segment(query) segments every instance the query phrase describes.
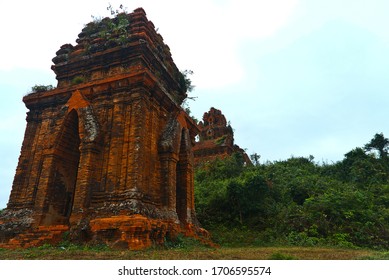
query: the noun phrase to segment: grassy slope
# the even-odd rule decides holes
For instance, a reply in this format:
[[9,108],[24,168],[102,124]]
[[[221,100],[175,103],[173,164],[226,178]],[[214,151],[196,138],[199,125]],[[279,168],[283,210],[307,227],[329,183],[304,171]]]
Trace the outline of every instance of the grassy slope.
[[207,259],[211,260],[224,259],[232,260],[265,259],[287,259],[310,260],[334,260],[377,259],[389,259],[389,252],[383,252],[370,250],[360,249],[316,248],[312,247],[263,247],[217,248],[217,249],[201,247],[162,249],[157,248],[140,251],[134,251],[112,250],[105,248],[86,248],[77,247],[64,249],[52,247],[41,247],[37,248],[10,250],[0,249],[0,259],[36,259],[40,260],[51,259],[71,259],[76,260],[99,259],[109,260],[134,259],[146,260],[144,259],[165,260],[181,259],[186,260],[198,259],[201,260]]

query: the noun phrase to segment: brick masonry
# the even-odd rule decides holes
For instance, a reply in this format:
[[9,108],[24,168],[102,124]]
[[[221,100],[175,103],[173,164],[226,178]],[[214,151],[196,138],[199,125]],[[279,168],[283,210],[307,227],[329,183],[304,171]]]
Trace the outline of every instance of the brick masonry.
[[252,163],[245,151],[234,143],[234,134],[233,129],[230,124],[228,124],[225,115],[219,110],[212,107],[209,111],[204,113],[202,121],[199,124],[200,131],[199,136],[199,140],[194,147],[194,161],[196,166],[212,162],[216,159],[224,159],[229,157],[235,153],[241,154],[246,165],[251,165]]
[[[68,44],[62,46],[53,60],[58,86],[53,90],[34,92],[24,97],[23,101],[28,109],[26,131],[7,209],[0,215],[0,241],[3,247],[27,247],[58,241],[60,233],[68,232],[69,238],[81,242],[104,242],[110,245],[136,249],[148,247],[153,243],[162,243],[167,236],[173,237],[180,233],[201,238],[207,237],[207,232],[200,228],[195,214],[194,197],[194,159],[192,145],[199,130],[195,122],[181,109],[180,104],[186,97],[186,90],[182,82],[183,78],[173,61],[168,47],[147,18],[143,8],[138,8],[133,13],[118,15],[116,19],[103,19],[101,24],[89,23],[79,35],[76,47]],[[113,26],[111,35],[99,39],[103,26]],[[118,18],[128,24],[124,29],[119,29]]]

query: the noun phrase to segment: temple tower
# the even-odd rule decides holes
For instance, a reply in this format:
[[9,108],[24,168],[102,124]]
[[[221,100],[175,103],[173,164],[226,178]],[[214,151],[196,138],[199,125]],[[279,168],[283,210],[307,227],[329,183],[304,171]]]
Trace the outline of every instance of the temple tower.
[[[52,68],[58,81],[56,89],[39,88],[22,99],[28,110],[26,131],[8,205],[0,220],[0,242],[22,246],[31,246],[31,242],[37,235],[42,236],[42,242],[46,241],[44,232],[56,232],[69,231],[72,239],[84,241],[99,241],[131,248],[147,247],[153,242],[162,243],[166,235],[184,234],[197,235],[206,232],[199,228],[194,209],[194,189],[193,150],[194,138],[199,131],[195,122],[179,107],[186,96],[185,78],[173,62],[169,48],[147,18],[144,9],[140,8],[129,14],[123,12],[115,17],[89,23],[78,36],[77,45],[64,44],[56,54]],[[19,225],[16,231],[10,233],[9,228],[13,224]]]
[[209,111],[204,113],[202,121],[199,124],[200,131],[199,136],[199,140],[194,147],[194,161],[196,166],[208,163],[210,163],[216,159],[224,159],[236,153],[241,155],[245,164],[250,165],[252,164],[248,156],[244,150],[234,143],[234,134],[233,129],[226,119],[222,111],[212,107]]

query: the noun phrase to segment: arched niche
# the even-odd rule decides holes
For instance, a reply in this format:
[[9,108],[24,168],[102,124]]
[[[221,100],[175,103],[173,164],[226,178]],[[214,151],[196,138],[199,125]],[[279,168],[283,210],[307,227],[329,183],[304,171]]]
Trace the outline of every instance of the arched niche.
[[63,224],[67,224],[72,211],[79,164],[80,158],[80,148],[79,125],[79,119],[76,110],[71,110],[67,115],[64,121],[56,142],[52,169],[52,179],[48,189],[48,197],[46,210],[44,224],[48,225]]

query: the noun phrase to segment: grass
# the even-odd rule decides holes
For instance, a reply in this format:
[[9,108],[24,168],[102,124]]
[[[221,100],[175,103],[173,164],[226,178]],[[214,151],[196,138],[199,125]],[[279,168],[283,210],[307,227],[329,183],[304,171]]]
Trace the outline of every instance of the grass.
[[0,249],[0,259],[17,260],[23,259],[46,260],[61,260],[65,259],[78,260],[165,260],[260,260],[361,260],[389,260],[389,252],[360,249],[322,248],[308,247],[237,247],[229,248],[225,247],[217,248],[211,248],[203,246],[197,246],[191,245],[187,247],[165,248],[152,248],[140,251],[119,250],[115,250],[105,247],[90,247],[86,246],[82,247],[73,245],[66,248],[62,247],[43,246],[36,248],[9,250],[11,249]]
[[104,245],[97,245],[93,246],[85,245],[77,245],[65,240],[57,246],[45,245],[40,247],[25,249],[0,249],[0,259],[17,260],[120,260],[389,260],[389,251],[358,248],[343,247],[313,246],[295,246],[282,243],[260,242],[255,239],[259,237],[250,231],[242,233],[232,231],[231,235],[235,238],[231,238],[226,232],[214,235],[219,237],[218,244],[221,244],[219,248],[210,247],[201,243],[196,239],[180,236],[173,240],[166,240],[164,246],[153,247],[143,250],[136,251],[112,249]]

